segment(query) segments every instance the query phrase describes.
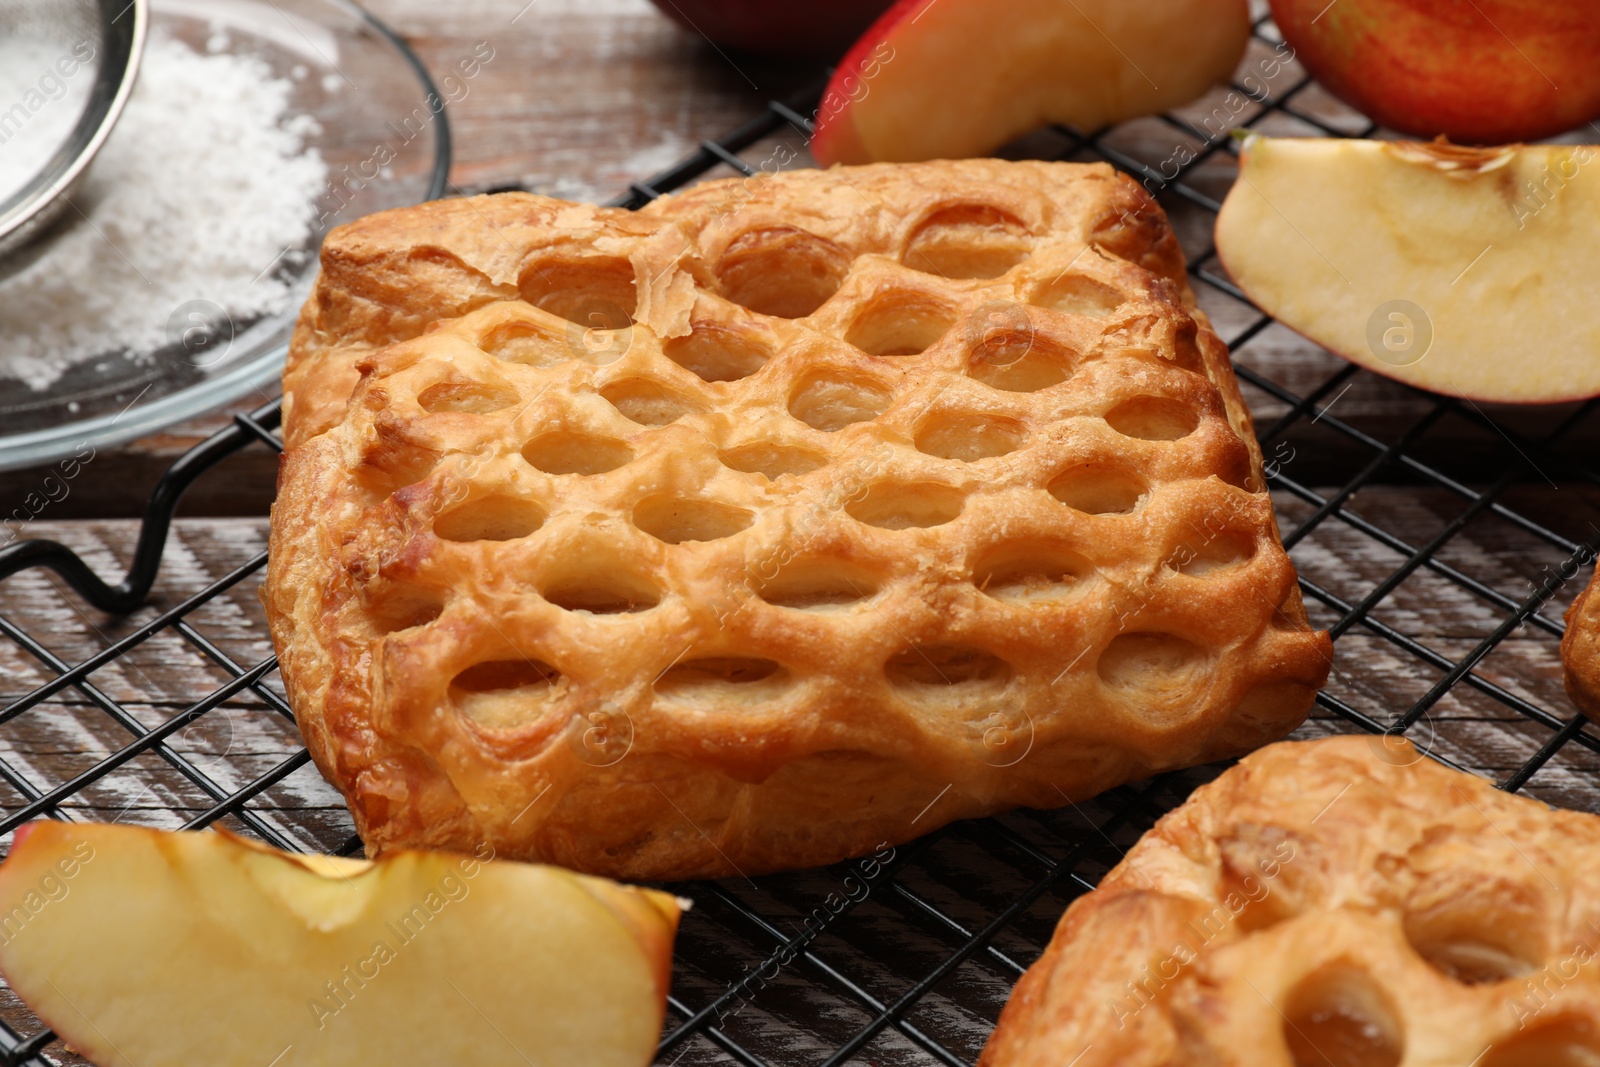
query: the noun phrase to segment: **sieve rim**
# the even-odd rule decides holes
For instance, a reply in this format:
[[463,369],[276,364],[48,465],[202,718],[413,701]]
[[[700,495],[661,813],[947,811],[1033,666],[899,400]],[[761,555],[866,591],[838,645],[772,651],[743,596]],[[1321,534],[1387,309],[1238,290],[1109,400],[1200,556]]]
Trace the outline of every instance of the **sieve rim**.
[[69,197],[83,177],[118,120],[136,82],[148,26],[148,0],[97,0],[104,58],[97,69],[88,101],[65,142],[50,162],[10,199],[10,206],[0,210],[0,258],[12,253],[33,239],[70,204]]

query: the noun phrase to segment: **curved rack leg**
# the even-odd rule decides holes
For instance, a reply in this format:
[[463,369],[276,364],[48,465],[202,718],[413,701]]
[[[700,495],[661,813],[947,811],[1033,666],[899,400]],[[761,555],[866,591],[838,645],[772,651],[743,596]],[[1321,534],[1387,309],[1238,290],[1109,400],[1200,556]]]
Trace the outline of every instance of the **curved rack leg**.
[[167,537],[180,498],[195,480],[222,459],[260,440],[281,451],[281,444],[271,431],[277,427],[281,415],[280,402],[276,400],[245,415],[236,416],[233,424],[206,438],[173,463],[161,477],[147,503],[131,567],[124,578],[114,585],[106,583],[73,549],[51,539],[25,539],[0,550],[0,580],[25,569],[42,566],[52,569],[95,608],[113,614],[127,614],[143,604],[156,580]]

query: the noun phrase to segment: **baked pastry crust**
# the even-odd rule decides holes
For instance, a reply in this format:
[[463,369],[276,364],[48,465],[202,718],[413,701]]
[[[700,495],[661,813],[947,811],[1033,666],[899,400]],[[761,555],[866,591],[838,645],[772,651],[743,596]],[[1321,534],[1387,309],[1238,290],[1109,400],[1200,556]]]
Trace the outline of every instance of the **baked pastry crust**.
[[1092,891],[1070,905],[1045,952],[1015,988],[980,1062],[981,1067],[1167,1067],[1171,1065],[1432,1064],[1484,1067],[1594,1063],[1600,1041],[1600,820],[1501,792],[1483,779],[1442,767],[1394,737],[1340,737],[1275,744],[1250,755],[1163,818]]
[[706,184],[633,214],[508,193],[371,215],[328,236],[318,290],[302,314],[285,377],[286,439],[264,597],[290,698],[318,767],[345,793],[368,848],[495,846],[497,853],[631,879],[727,875],[826,863],[963,818],[1021,805],[1055,806],[1154,771],[1244,752],[1298,725],[1329,669],[1328,637],[1310,630],[1266,494],[1251,424],[1223,347],[1192,302],[1179,249],[1158,206],[1134,183],[1103,166],[969,161],[802,172]]
[[1600,596],[1596,595],[1596,581],[1592,577],[1589,585],[1576,597],[1565,615],[1566,628],[1560,648],[1565,674],[1565,687],[1569,696],[1584,714],[1592,718],[1600,714]]

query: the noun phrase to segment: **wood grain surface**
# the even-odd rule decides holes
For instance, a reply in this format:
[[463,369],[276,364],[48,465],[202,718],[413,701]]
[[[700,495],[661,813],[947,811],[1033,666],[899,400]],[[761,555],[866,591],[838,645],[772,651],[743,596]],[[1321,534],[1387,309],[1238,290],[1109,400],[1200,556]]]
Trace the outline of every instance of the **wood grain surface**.
[[[1060,912],[1082,886],[1046,865],[1070,859],[1078,875],[1092,882],[1145,828],[1215,769],[1202,769],[1054,812],[1027,812],[966,824],[896,850],[893,878],[868,879],[859,863],[782,876],[675,887],[697,901],[679,933],[673,995],[692,1010],[715,1004],[715,1037],[699,1032],[658,1061],[681,1066],[741,1063],[718,1042],[731,1042],[772,1064],[816,1064],[877,1016],[875,1007],[912,993],[977,931],[1006,916],[990,944],[961,961],[849,1062],[907,1066],[931,1063],[925,1040],[974,1061],[1015,979],[1042,949]],[[239,666],[252,667],[272,652],[256,598],[258,570],[186,616],[196,641],[166,629],[90,676],[93,693],[70,689],[0,725],[0,759],[30,790],[0,785],[0,807],[13,812],[33,795],[66,782],[214,691],[231,674],[196,645],[201,638]],[[176,733],[169,758],[142,754],[78,792],[66,804],[74,816],[174,828],[214,803],[191,773],[225,791],[244,787],[301,752],[294,726],[262,696],[245,691]],[[1458,657],[1471,652],[1508,614],[1503,608],[1423,566],[1337,641],[1329,694],[1379,723],[1389,723],[1444,673],[1423,656]],[[1540,725],[1485,691],[1459,684],[1431,709],[1409,735],[1457,765],[1503,782],[1576,714],[1563,695],[1554,627],[1572,593],[1558,588],[1537,619],[1514,630],[1471,676],[1535,707],[1555,725]],[[193,518],[176,524],[153,602],[125,619],[87,609],[52,573],[35,569],[0,582],[0,620],[23,629],[63,662],[79,662],[262,555],[268,527],[262,518]],[[1346,603],[1359,602],[1404,560],[1461,515],[1470,501],[1451,490],[1374,485],[1299,536],[1291,553],[1307,580]],[[1447,541],[1436,557],[1519,603],[1567,559],[1562,548],[1489,511]],[[300,847],[339,851],[351,842],[352,824],[337,794],[304,763],[248,804],[256,824]],[[1590,733],[1562,747],[1525,786],[1526,794],[1563,806],[1600,812],[1600,741]],[[1600,516],[1600,491],[1515,485],[1503,499],[1516,513],[1568,538],[1583,536]],[[65,541],[109,577],[125,567],[137,526],[130,520],[37,521],[28,532]],[[12,642],[0,641],[0,706],[52,678],[55,671]],[[1304,501],[1280,492],[1280,523],[1292,539],[1315,510]],[[1297,738],[1351,730],[1351,725],[1319,706]],[[27,1032],[36,1026],[22,1006],[0,989],[0,1015]],[[821,909],[829,920],[794,953],[783,949]],[[1312,619],[1330,626],[1340,612],[1313,600]],[[1387,548],[1355,524],[1371,524],[1403,545]],[[120,724],[96,701],[113,701],[133,722]],[[1384,634],[1386,628],[1416,643],[1411,651]],[[276,675],[268,674],[265,691],[279,693]],[[674,1009],[668,1032],[686,1018]]]
[[[1430,708],[1410,734],[1453,763],[1503,782],[1575,717],[1560,685],[1559,618],[1588,570],[1570,567],[1571,543],[1600,537],[1600,485],[1587,471],[1600,429],[1580,408],[1435,410],[1434,400],[1361,371],[1326,387],[1318,403],[1266,448],[1285,481],[1275,497],[1296,565],[1327,597],[1308,601],[1313,620],[1326,626],[1374,592],[1418,548],[1447,534],[1440,549],[1338,638],[1329,696],[1383,725],[1424,696],[1458,658],[1476,654],[1517,605],[1549,587],[1541,613],[1497,641],[1471,674]],[[851,1062],[894,1064],[932,1063],[922,1042],[935,1041],[972,1061],[1020,969],[1034,959],[1075,888],[1049,865],[1070,855],[1063,841],[1096,840],[1079,872],[1089,880],[1207,772],[1198,772],[1081,807],[959,826],[894,858],[895,883],[872,883],[798,955],[753,986],[750,978],[840,886],[845,868],[685,889],[698,899],[680,938],[674,993],[693,1009],[742,988],[717,1010],[719,1033],[773,1063],[818,1063],[1024,893],[1038,892],[987,947],[961,962]],[[605,201],[813,77],[815,68],[727,55],[663,19],[645,0],[370,0],[438,72],[485,40],[496,54],[451,112],[456,138],[453,189],[468,193],[513,185],[569,198]],[[256,595],[258,570],[189,615],[190,636],[166,629],[73,687],[0,724],[0,760],[22,784],[0,782],[0,808],[13,812],[203,699],[232,676],[217,657],[251,668],[272,653]],[[284,769],[301,752],[295,727],[276,706],[277,676],[268,673],[259,692],[246,690],[176,733],[168,756],[141,754],[70,797],[66,805],[78,816],[174,827],[213,806],[213,796],[282,772],[249,806],[258,827],[306,849],[347,849],[353,828],[339,797],[306,762]],[[262,554],[277,459],[259,445],[226,462],[195,485],[170,539],[152,604],[123,619],[90,610],[51,572],[36,569],[0,581],[0,624],[30,635],[64,664],[79,662]],[[1,536],[61,539],[110,579],[126,568],[150,486],[173,459],[231,417],[223,411],[91,459],[63,481],[56,467],[0,474]],[[1155,168],[1181,150],[1199,150],[1193,131],[1250,120],[1259,104],[1239,105],[1221,89],[1173,121],[1132,122],[1104,139],[1104,147]],[[1276,325],[1253,335],[1238,351],[1240,365],[1301,397],[1317,391],[1345,369],[1341,361]],[[1533,774],[1524,791],[1550,803],[1600,812],[1600,740],[1588,727]],[[1302,530],[1323,500],[1402,438],[1409,455],[1458,479],[1454,490],[1391,458],[1340,509]],[[56,669],[14,641],[0,639],[0,707],[48,681]],[[1191,257],[1209,253],[1211,213],[1171,188],[1157,188]],[[1218,289],[1196,286],[1224,338],[1251,331],[1255,312]],[[1065,133],[1044,131],[1010,146],[1008,154],[1094,158],[1094,151]],[[1359,131],[1360,121],[1313,87],[1294,97],[1294,108],[1331,127]],[[702,1033],[662,1059],[685,1066],[739,1061]],[[1235,169],[1224,152],[1197,171],[1192,191],[1215,200],[1225,194]],[[1290,409],[1268,389],[1245,387],[1261,429]],[[1488,486],[1507,511],[1483,508],[1456,533],[1451,525]],[[1297,737],[1351,727],[1321,706]],[[1277,114],[1262,124],[1277,133],[1316,133],[1314,124]],[[0,1016],[31,1030],[27,1012],[0,990]],[[1284,93],[1302,74],[1291,62],[1264,89]],[[754,165],[772,156],[772,140],[742,153]],[[1258,69],[1273,49],[1256,43],[1244,69]],[[1563,437],[1544,449],[1537,442],[1560,427]],[[793,131],[776,139],[804,149]]]
[[[646,0],[462,0],[446,4],[420,0],[372,0],[370,8],[407,38],[438,77],[486,42],[494,55],[448,107],[455,143],[450,192],[467,194],[509,187],[598,203],[612,198],[758,113],[767,100],[786,97],[816,78],[820,65],[728,53],[668,21]],[[1256,40],[1239,69],[1238,84],[1255,92],[1262,102],[1222,86],[1169,120],[1155,118],[1126,123],[1100,141],[1120,161],[1149,167],[1157,177],[1147,182],[1169,212],[1192,259],[1210,252],[1212,213],[1160,180],[1159,172],[1205,146],[1198,134],[1217,135],[1248,121],[1275,135],[1317,135],[1319,126],[1360,133],[1365,123],[1314,85],[1291,96],[1292,113],[1267,110],[1302,82],[1305,72],[1296,62],[1276,62],[1278,51]],[[62,500],[50,500],[50,517],[130,517],[140,514],[150,486],[173,459],[231,417],[270,398],[266,393],[96,457]],[[1337,397],[1339,417],[1381,441],[1391,441],[1432,407],[1432,399],[1363,371]],[[1242,347],[1240,360],[1302,396],[1346,364],[1281,327],[1272,327]],[[1503,438],[1463,419],[1447,419],[1412,449],[1417,458],[1468,479],[1516,454]],[[188,515],[264,514],[273,492],[275,463],[259,453],[240,465],[233,478],[197,488],[184,503]],[[1305,479],[1332,484],[1367,460],[1367,450],[1346,436],[1292,429]],[[1007,147],[1002,154],[1096,160],[1100,154],[1062,134],[1042,130]],[[1522,409],[1484,406],[1482,410],[1514,431],[1532,436],[1575,411],[1574,405]],[[1255,321],[1254,311],[1217,290],[1196,284],[1223,337],[1232,340]],[[1237,172],[1230,154],[1217,151],[1187,180],[1194,192],[1220,201]],[[0,472],[0,522],[39,490],[47,469]],[[1583,461],[1600,443],[1600,420],[1584,418],[1552,453],[1551,466]],[[792,167],[813,165],[800,137],[789,132],[741,153],[754,166],[771,160],[778,139],[797,150],[780,156]],[[734,175],[723,165],[706,177]],[[1392,480],[1407,476],[1399,469],[1385,473]]]

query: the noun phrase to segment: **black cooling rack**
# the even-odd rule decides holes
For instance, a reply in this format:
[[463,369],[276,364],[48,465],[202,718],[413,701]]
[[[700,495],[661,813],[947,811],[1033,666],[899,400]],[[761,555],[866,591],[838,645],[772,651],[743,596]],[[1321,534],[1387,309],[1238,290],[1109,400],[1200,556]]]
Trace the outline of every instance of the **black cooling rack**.
[[[1014,152],[1111,161],[1156,191],[1184,238],[1196,291],[1230,346],[1259,425],[1282,522],[1313,618],[1336,636],[1335,675],[1301,737],[1353,729],[1410,736],[1438,760],[1491,776],[1510,791],[1549,776],[1543,795],[1594,808],[1600,738],[1561,696],[1554,648],[1564,630],[1555,609],[1579,567],[1592,561],[1600,531],[1563,506],[1517,507],[1515,498],[1558,474],[1577,497],[1600,476],[1560,454],[1594,405],[1561,408],[1530,435],[1470,404],[1393,387],[1292,338],[1252,307],[1217,266],[1209,228],[1231,174],[1231,128],[1367,136],[1373,127],[1331,102],[1291,61],[1269,22],[1260,20],[1241,82],[1186,111],[1094,134],[1060,128],[1031,137]],[[280,449],[276,403],[242,416],[173,465],[151,497],[136,549],[110,560],[99,547],[29,540],[0,550],[6,593],[24,583],[32,630],[0,614],[11,670],[0,691],[0,834],[34,818],[107,818],[192,829],[220,822],[286,849],[359,852],[346,812],[309,764],[280,689],[253,595],[266,559],[257,521],[233,532],[234,570],[218,578],[185,563],[172,520],[181,492],[199,476],[224,477],[228,457],[248,448]],[[956,824],[875,857],[797,874],[674,886],[697,902],[681,928],[661,1064],[973,1064],[1013,983],[1041,950],[1066,903],[1091,887],[1143,830],[1217,770],[1213,766],[1119,788],[1085,805]],[[629,191],[618,203],[632,208],[705,175],[756,173],[780,143],[803,147],[820,84],[802,99],[771,103],[752,121]],[[0,1058],[6,1065],[76,1060],[13,998],[0,1000]],[[1445,424],[1489,446],[1464,474],[1430,458]],[[69,657],[52,651],[52,620],[76,616],[102,637],[98,651]],[[1334,412],[1351,388],[1391,405],[1393,416],[1380,428]],[[105,618],[94,616],[38,568],[50,568]],[[96,577],[120,559],[128,574],[114,586]],[[1162,158],[1140,150],[1165,139],[1182,149]],[[1428,614],[1439,603],[1456,605],[1447,627]]]

